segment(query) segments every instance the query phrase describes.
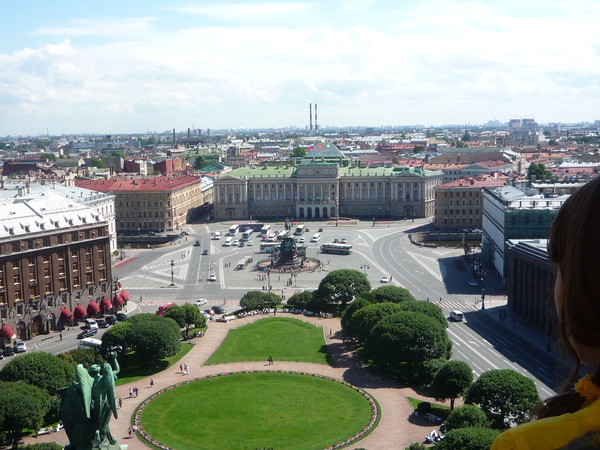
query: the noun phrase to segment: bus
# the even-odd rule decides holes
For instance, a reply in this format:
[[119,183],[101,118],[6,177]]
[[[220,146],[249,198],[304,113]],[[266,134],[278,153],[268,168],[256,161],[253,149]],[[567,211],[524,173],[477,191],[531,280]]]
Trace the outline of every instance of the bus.
[[229,236],[233,236],[237,235],[237,234],[239,230],[240,226],[241,225],[238,224],[230,226],[228,233]]
[[266,224],[261,228],[260,233],[260,235],[263,240],[270,236],[271,232],[271,226],[270,224]]
[[324,253],[338,254],[343,255],[347,255],[351,254],[352,250],[352,245],[348,244],[330,243],[321,245],[321,252]]
[[261,243],[261,244],[259,253],[272,253],[279,250],[281,243],[277,242],[272,242],[266,243]]
[[85,338],[81,340],[80,339],[78,346],[79,349],[94,349],[98,351],[100,351],[102,345],[102,341],[98,339],[92,338]]
[[303,234],[304,234],[305,229],[305,225],[303,224],[301,224],[297,226],[295,230],[294,235],[299,236]]
[[253,234],[253,230],[252,229],[248,229],[242,233],[241,241],[247,241],[251,239]]

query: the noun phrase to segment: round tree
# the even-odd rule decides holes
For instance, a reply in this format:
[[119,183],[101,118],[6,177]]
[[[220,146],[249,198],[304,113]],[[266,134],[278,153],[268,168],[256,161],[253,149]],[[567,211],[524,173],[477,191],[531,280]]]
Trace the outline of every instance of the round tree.
[[363,292],[371,290],[371,286],[365,274],[360,271],[352,269],[341,269],[330,272],[322,279],[317,290],[313,294],[318,300],[331,306],[340,311],[344,310],[347,304]]
[[390,285],[385,285],[377,288],[371,291],[375,299],[372,303],[381,303],[386,302],[399,303],[408,300],[415,300],[411,293],[406,289],[401,287]]
[[51,396],[57,395],[57,389],[68,386],[75,378],[75,367],[71,364],[54,355],[44,352],[31,352],[10,360],[0,372],[0,379],[13,382],[22,381],[42,389]]
[[463,428],[451,430],[446,433],[444,439],[435,445],[435,450],[453,450],[457,449],[480,450],[489,450],[495,438],[499,435],[499,431],[486,428],[473,427],[471,428]]
[[398,304],[392,303],[379,303],[375,304],[367,305],[354,313],[346,325],[345,330],[348,335],[357,339],[361,343],[365,343],[374,327],[381,319],[396,313],[400,311]]
[[132,324],[130,336],[133,348],[138,359],[144,362],[147,366],[151,366],[164,358],[175,355],[181,349],[180,334],[180,330],[174,330],[172,324],[167,322],[175,323],[170,319],[164,317],[162,321],[149,321]]
[[341,324],[342,328],[346,329],[347,325],[353,314],[362,308],[371,304],[372,303],[361,295],[348,305],[342,314],[341,319]]
[[444,328],[448,328],[448,321],[442,311],[440,307],[432,303],[424,301],[408,300],[399,304],[400,310],[418,312],[428,316],[438,321]]
[[381,319],[375,326],[366,341],[365,349],[367,356],[380,366],[386,368],[399,375],[408,375],[412,372],[419,371],[426,361],[449,358],[452,344],[447,335],[446,330],[435,319],[416,312],[401,311]]
[[454,403],[456,398],[464,395],[473,383],[473,374],[471,369],[468,364],[462,361],[447,361],[435,375],[430,387],[431,393],[437,400],[442,401],[450,398],[450,410],[454,410]]
[[489,422],[485,413],[485,412],[475,405],[464,405],[455,409],[450,413],[445,422],[446,430],[449,431],[453,429],[474,427],[487,428],[489,427]]
[[13,442],[13,448],[17,448],[23,429],[28,428],[39,430],[43,422],[44,417],[48,411],[50,406],[50,395],[44,390],[20,380],[19,382],[0,382],[0,429],[8,432]]
[[311,305],[313,300],[313,295],[312,291],[304,291],[302,292],[293,294],[287,301],[287,305],[295,308],[301,310],[307,309],[307,310],[311,309]]
[[491,421],[494,428],[507,428],[514,424],[519,424],[529,420],[529,411],[540,402],[536,387],[532,380],[510,369],[496,369],[483,373],[469,390],[466,399],[466,403],[479,405],[486,413]]
[[241,298],[240,302],[240,306],[245,309],[250,310],[259,309],[267,307],[274,307],[279,303],[280,299],[276,294],[259,291],[249,291]]

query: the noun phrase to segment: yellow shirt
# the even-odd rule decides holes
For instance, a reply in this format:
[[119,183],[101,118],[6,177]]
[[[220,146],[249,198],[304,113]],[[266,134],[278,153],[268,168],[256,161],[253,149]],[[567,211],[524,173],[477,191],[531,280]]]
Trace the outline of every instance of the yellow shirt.
[[520,425],[514,428],[507,430],[497,437],[492,446],[491,450],[508,450],[512,449],[525,450],[529,449],[536,450],[549,450],[560,449],[575,439],[593,429],[600,429],[600,400],[597,400],[587,407],[576,412],[546,418]]

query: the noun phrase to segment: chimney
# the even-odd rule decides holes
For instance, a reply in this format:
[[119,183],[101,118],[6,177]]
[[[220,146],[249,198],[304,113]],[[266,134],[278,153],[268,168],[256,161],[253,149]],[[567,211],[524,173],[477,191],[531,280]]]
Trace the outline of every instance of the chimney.
[[309,103],[309,121],[310,125],[309,128],[311,132],[313,128],[312,125],[312,103]]
[[173,130],[173,148],[175,148],[177,143],[176,140],[176,132],[174,127]]
[[189,127],[188,130],[187,137],[190,138],[191,136],[191,131]]
[[315,131],[318,131],[317,116],[317,104],[315,104]]

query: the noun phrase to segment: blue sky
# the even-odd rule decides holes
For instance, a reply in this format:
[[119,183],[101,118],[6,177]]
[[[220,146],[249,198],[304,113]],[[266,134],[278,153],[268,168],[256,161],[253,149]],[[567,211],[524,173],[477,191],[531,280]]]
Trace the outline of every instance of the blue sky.
[[506,0],[471,1],[455,0],[208,1],[25,1],[3,3],[0,45],[0,136],[83,133],[139,133],[168,130],[308,126],[308,103],[318,104],[320,126],[351,126],[473,124],[516,118],[534,118],[540,123],[600,120],[600,37],[596,23],[600,13],[600,2],[575,0],[568,1]]

